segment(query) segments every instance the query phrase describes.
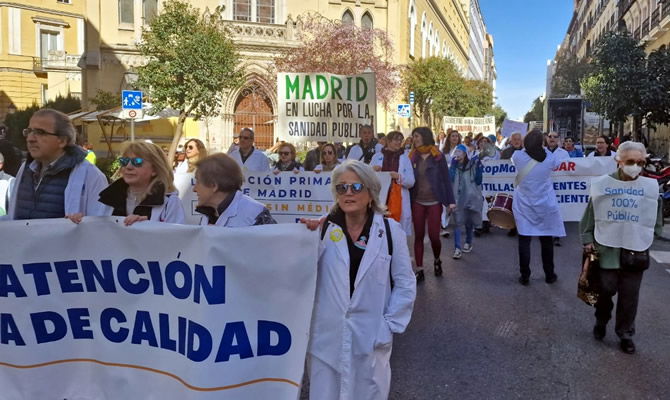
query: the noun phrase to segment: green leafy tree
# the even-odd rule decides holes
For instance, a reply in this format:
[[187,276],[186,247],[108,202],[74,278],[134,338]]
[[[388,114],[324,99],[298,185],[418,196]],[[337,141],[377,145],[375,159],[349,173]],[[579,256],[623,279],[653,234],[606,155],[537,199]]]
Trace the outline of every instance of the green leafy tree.
[[502,125],[505,119],[507,119],[507,112],[498,104],[497,104],[493,106],[491,110],[488,114],[494,116],[496,121],[496,127],[500,128]]
[[592,110],[604,116],[619,126],[619,135],[623,134],[623,124],[628,117],[633,115],[636,127],[641,124],[641,118],[644,114],[642,100],[643,93],[646,82],[646,62],[644,46],[626,32],[610,32],[605,35],[595,49],[591,64],[591,72],[580,82],[586,98],[590,102]]
[[138,46],[142,54],[147,56],[148,61],[146,65],[139,68],[137,86],[147,91],[153,104],[153,112],[159,112],[167,107],[177,110],[179,114],[168,157],[172,159],[183,132],[183,128],[186,118],[191,116],[197,119],[218,114],[225,90],[239,86],[242,82],[242,74],[239,68],[239,56],[229,35],[222,27],[221,8],[217,7],[213,14],[205,15],[185,1],[177,0],[170,0],[163,4],[163,11],[151,21],[149,28],[143,30],[141,42]]
[[452,115],[457,117],[462,108],[460,104],[464,89],[465,82],[453,62],[447,59],[436,57],[429,57],[417,61],[405,68],[402,74],[403,88],[408,97],[411,90],[415,95],[414,113],[423,123],[436,128],[443,116]]
[[537,97],[533,102],[531,109],[525,114],[524,118],[524,122],[529,123],[527,122],[534,121],[543,121],[544,115],[544,103],[541,97]]
[[479,80],[471,80],[469,79],[464,81],[463,86],[463,92],[460,98],[459,104],[461,108],[457,114],[461,116],[474,117],[480,117],[490,113],[492,108],[493,100],[493,92],[491,86],[486,82]]
[[647,60],[647,78],[645,87],[642,96],[642,107],[645,113],[645,117],[650,125],[663,124],[670,124],[670,50],[664,48],[655,51],[650,54]]
[[588,74],[590,66],[588,62],[584,60],[580,60],[573,54],[562,51],[556,59],[556,69],[553,76],[551,91],[551,97],[564,97],[568,95],[575,95],[581,93],[580,81]]
[[95,97],[89,101],[96,106],[96,111],[100,111],[112,109],[121,106],[120,93],[114,93],[98,89]]

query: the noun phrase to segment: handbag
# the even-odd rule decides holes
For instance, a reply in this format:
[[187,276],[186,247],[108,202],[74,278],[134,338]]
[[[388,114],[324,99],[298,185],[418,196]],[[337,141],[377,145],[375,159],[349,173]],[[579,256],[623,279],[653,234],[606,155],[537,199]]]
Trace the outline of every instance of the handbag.
[[598,269],[599,271],[599,262],[597,257],[597,253],[593,252],[589,253],[584,252],[582,259],[582,270],[578,280],[577,297],[590,306],[595,306],[599,296],[599,292],[598,288],[599,282]]
[[643,271],[649,268],[650,264],[649,255],[648,249],[643,251],[635,251],[621,248],[620,251],[620,265],[621,269],[629,271]]
[[388,216],[398,222],[400,222],[402,211],[402,186],[394,181],[390,185],[387,204]]

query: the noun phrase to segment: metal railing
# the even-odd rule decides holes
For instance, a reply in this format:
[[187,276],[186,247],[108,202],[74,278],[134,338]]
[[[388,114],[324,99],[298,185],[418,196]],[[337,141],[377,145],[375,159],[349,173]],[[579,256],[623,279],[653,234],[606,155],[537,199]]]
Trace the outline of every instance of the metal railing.
[[47,70],[80,70],[81,68],[79,64],[82,58],[82,55],[58,54],[50,54],[46,57],[32,57],[33,61],[33,71],[38,72],[43,72]]
[[649,18],[647,18],[643,21],[641,29],[641,38],[643,38],[647,36],[649,32],[650,29],[649,24]]
[[660,21],[660,7],[658,7],[652,12],[650,24],[651,24],[651,29],[653,29],[659,25]]
[[641,30],[639,26],[638,28],[636,28],[633,34],[633,38],[637,40],[640,40],[641,38],[641,34],[640,36]]

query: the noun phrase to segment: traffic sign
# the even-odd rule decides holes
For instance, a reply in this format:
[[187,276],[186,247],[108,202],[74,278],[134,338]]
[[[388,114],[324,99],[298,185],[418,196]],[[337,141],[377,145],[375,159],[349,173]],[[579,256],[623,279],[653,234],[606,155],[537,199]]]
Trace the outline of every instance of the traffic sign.
[[142,91],[122,90],[122,109],[127,110],[127,109],[132,110],[141,110],[143,101],[143,95]]
[[414,104],[415,100],[415,96],[413,91],[411,91],[409,95],[409,102],[410,104]]
[[398,117],[403,118],[409,118],[411,115],[410,108],[410,104],[398,104],[397,107],[397,111]]

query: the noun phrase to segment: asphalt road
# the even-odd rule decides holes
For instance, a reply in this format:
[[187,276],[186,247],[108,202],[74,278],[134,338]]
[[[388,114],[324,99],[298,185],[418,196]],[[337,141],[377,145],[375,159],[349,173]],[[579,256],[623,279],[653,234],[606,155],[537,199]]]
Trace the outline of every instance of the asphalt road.
[[[559,281],[552,285],[545,284],[541,266],[539,240],[532,241],[531,286],[523,287],[518,282],[517,240],[496,229],[491,234],[475,239],[473,252],[458,260],[452,260],[453,246],[451,239],[443,239],[443,277],[436,278],[429,269],[425,281],[419,285],[413,317],[406,333],[396,336],[393,349],[391,399],[670,399],[670,279],[669,266],[653,262],[643,279],[637,320],[636,355],[621,353],[611,321],[604,342],[597,342],[592,335],[594,309],[581,302],[575,295],[580,266],[581,247],[578,241],[576,223],[567,223],[568,236],[555,251],[555,263]],[[657,240],[653,249],[670,250],[670,242]],[[426,242],[427,261],[423,265],[432,266],[432,255]]]

